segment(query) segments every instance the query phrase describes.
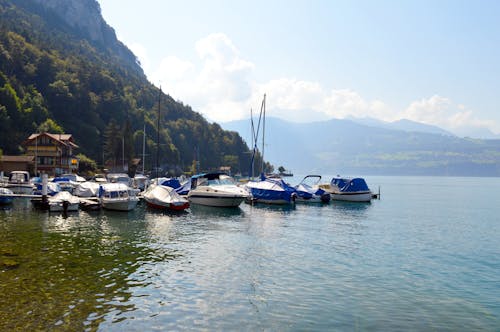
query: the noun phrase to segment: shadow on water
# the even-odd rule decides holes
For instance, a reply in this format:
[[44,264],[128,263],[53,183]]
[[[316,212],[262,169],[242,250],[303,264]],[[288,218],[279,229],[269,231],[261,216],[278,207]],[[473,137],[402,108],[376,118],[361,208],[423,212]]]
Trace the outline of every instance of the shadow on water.
[[134,279],[129,276],[140,270],[145,261],[149,263],[176,259],[179,253],[175,252],[171,254],[165,248],[161,248],[161,252],[144,244],[139,237],[146,233],[143,209],[128,213],[105,211],[89,214],[85,212],[72,213],[67,216],[25,209],[23,204],[18,204],[8,211],[0,211],[0,291],[2,298],[0,305],[0,330],[86,330],[96,330],[107,313],[132,311],[136,309],[129,301],[132,295],[130,288],[149,283],[147,279]]

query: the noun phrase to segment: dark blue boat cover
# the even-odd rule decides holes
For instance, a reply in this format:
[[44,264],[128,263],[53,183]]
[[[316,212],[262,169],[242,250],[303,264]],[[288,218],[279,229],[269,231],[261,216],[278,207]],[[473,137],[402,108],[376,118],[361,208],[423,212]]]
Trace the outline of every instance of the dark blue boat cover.
[[362,178],[334,178],[330,181],[332,185],[336,185],[340,190],[342,192],[352,192],[365,191],[369,191],[369,189],[364,179]]

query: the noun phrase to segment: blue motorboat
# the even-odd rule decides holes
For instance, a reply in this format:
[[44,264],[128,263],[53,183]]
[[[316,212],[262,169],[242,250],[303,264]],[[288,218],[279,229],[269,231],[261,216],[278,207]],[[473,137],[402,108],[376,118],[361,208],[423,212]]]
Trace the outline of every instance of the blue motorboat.
[[357,202],[370,202],[373,196],[373,195],[366,182],[363,178],[345,178],[338,176],[333,178],[329,184],[323,184],[319,186],[330,194],[332,200],[348,201]]
[[331,195],[323,189],[319,187],[319,183],[321,180],[321,175],[307,175],[295,188],[297,196],[296,199],[297,202],[318,203],[327,203],[331,200]]
[[278,177],[268,177],[261,175],[260,181],[250,181],[245,185],[250,195],[248,199],[252,202],[258,203],[275,204],[279,204],[281,205],[294,203],[297,196],[296,189],[288,184]]

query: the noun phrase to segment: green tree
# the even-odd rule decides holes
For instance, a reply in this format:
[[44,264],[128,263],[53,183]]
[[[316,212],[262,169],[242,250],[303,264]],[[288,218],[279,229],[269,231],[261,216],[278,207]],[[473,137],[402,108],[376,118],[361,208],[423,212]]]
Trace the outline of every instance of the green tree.
[[91,175],[92,173],[96,173],[98,169],[97,164],[94,160],[90,158],[83,154],[79,154],[76,156],[79,161],[79,166],[78,171],[80,174]]
[[120,128],[114,119],[112,119],[106,127],[104,133],[104,145],[105,163],[111,163],[113,167],[116,167],[118,159],[121,154],[121,148],[122,140],[121,142],[122,137]]
[[37,129],[38,132],[45,132],[59,134],[63,134],[65,130],[52,119],[49,118],[39,125]]

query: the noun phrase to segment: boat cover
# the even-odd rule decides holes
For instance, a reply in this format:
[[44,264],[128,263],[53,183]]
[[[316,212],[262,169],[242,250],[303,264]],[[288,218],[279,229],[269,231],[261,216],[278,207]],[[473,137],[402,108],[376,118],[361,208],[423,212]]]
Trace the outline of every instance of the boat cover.
[[306,199],[311,199],[314,195],[321,196],[327,193],[323,190],[324,189],[314,187],[314,188],[306,184],[300,183],[302,184],[300,184],[296,186],[296,190],[298,197],[300,197]]
[[252,198],[259,200],[266,200],[271,201],[276,200],[284,200],[290,202],[293,200],[292,195],[297,191],[292,187],[285,183],[282,179],[278,178],[268,178],[262,177],[263,180],[259,181],[251,181],[246,184],[247,188],[251,191]]
[[351,178],[353,179],[345,178],[334,178],[330,181],[332,185],[336,185],[340,190],[342,192],[350,192],[369,191],[369,189],[364,179],[362,178]]
[[172,187],[160,185],[155,185],[149,188],[143,195],[146,200],[153,203],[157,204],[166,205],[183,203],[182,204],[189,202],[186,199],[181,197]]
[[98,196],[101,197],[105,193],[103,192],[122,191],[129,191],[129,187],[123,183],[103,183],[105,184],[100,184],[99,189]]
[[82,182],[77,185],[74,190],[74,195],[81,197],[90,197],[97,196],[99,189],[99,183],[93,182]]

